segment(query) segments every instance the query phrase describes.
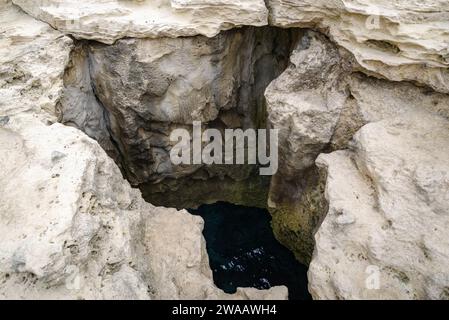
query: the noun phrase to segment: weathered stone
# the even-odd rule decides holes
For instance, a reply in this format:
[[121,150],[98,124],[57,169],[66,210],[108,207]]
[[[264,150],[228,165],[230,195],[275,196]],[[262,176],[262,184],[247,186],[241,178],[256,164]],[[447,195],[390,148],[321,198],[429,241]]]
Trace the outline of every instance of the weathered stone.
[[290,65],[282,75],[272,82],[266,91],[267,109],[270,125],[279,130],[279,171],[272,179],[269,196],[269,209],[273,216],[273,228],[277,238],[294,252],[298,259],[307,265],[310,261],[314,246],[313,235],[327,208],[322,193],[322,181],[314,168],[314,161],[319,154],[328,149],[333,138],[348,96],[346,76],[350,69],[334,45],[322,35],[311,31],[304,31],[290,58]]
[[[185,165],[174,166],[170,159],[170,151],[177,142],[170,141],[170,134],[174,129],[183,128],[192,131],[192,121],[202,121],[205,128],[215,128],[223,131],[230,124],[243,129],[264,127],[266,122],[265,105],[263,94],[267,85],[285,69],[295,31],[266,28],[245,28],[240,30],[225,32],[211,39],[202,36],[176,39],[135,39],[119,40],[115,45],[88,44],[88,53],[93,87],[99,102],[104,107],[110,132],[120,154],[119,161],[129,181],[134,185],[142,188],[146,199],[159,203],[159,198],[167,200],[166,205],[173,205],[179,208],[221,200],[260,206],[266,206],[267,183],[257,176],[256,166]],[[91,110],[90,103],[76,100],[77,104],[84,103],[84,107],[68,103],[64,109]],[[71,115],[75,114],[84,118],[80,111],[70,111],[68,121],[76,122]],[[163,194],[168,192],[172,195],[167,197]]]
[[119,156],[111,138],[107,125],[108,121],[108,115],[96,97],[90,76],[90,71],[89,58],[84,44],[80,43],[72,50],[69,63],[64,74],[64,91],[60,102],[58,111],[59,121],[65,125],[72,126],[81,130],[100,144],[112,158],[119,162]]
[[290,58],[290,65],[283,74],[270,84],[265,93],[267,101],[267,110],[270,124],[275,128],[280,130],[279,139],[280,169],[279,174],[286,176],[295,176],[295,173],[300,172],[313,166],[315,158],[327,147],[331,140],[341,111],[347,98],[344,61],[340,56],[337,48],[323,36],[315,32],[305,32],[297,45]]
[[267,17],[268,13],[263,0],[152,0],[130,1],[108,0],[104,1],[94,0],[85,0],[81,3],[76,1],[40,0],[13,0],[14,3],[36,18],[46,22],[63,33],[70,34],[79,39],[95,40],[110,44],[120,38],[147,38],[180,37],[202,35],[213,37],[221,31],[244,25],[262,26],[267,24]]
[[[311,292],[316,299],[443,299],[448,277],[444,270],[447,257],[447,246],[440,227],[446,224],[444,213],[448,211],[441,203],[448,193],[447,176],[447,143],[449,111],[449,96],[417,87],[409,83],[397,83],[359,76],[353,76],[349,82],[354,114],[347,117],[365,125],[356,135],[350,151],[341,151],[319,157],[317,163],[327,175],[326,196],[329,206],[329,211],[316,236],[316,247],[309,274]],[[377,278],[381,283],[378,290],[374,287]],[[344,270],[354,270],[350,275]]]
[[311,27],[326,30],[332,40],[352,53],[363,71],[395,81],[413,81],[427,85],[440,92],[449,93],[449,36],[447,32],[449,28],[449,3],[444,0],[411,1],[407,0],[390,1],[386,0],[353,0],[349,1],[307,0],[269,0],[268,5],[270,9],[270,23],[275,26],[290,27]]
[[[86,95],[80,95],[80,103],[72,106],[94,106],[89,87],[82,87],[88,83],[77,69],[70,69],[69,59],[73,44],[71,39],[24,14],[7,2],[1,2],[0,7],[0,41],[1,89],[0,116],[4,120],[0,129],[0,163],[1,169],[0,212],[0,298],[7,299],[209,299],[287,298],[286,287],[277,287],[270,290],[239,289],[235,295],[229,295],[214,286],[202,234],[202,220],[184,211],[155,207],[143,200],[139,191],[131,188],[114,162],[97,143],[80,130],[57,123],[57,104],[70,95],[63,96],[63,71],[69,67],[66,77],[66,94],[84,89]],[[96,129],[88,119],[90,115],[85,108],[79,108],[80,116],[68,115],[81,122],[74,122],[78,127]],[[84,61],[78,55],[73,61]]]
[[347,148],[354,134],[366,124],[402,115],[413,110],[425,110],[432,114],[448,118],[449,106],[449,96],[407,83],[398,83],[369,77],[357,72],[358,68],[353,63],[346,50],[335,47],[323,36],[313,32],[306,32],[292,54],[290,67],[266,89],[266,94],[269,119],[274,128],[280,129],[279,172],[272,179],[269,196],[269,207],[273,217],[273,228],[278,239],[293,251],[299,260],[305,263],[310,263],[314,246],[314,235],[326,213],[327,207],[324,197],[323,188],[325,174],[319,175],[314,167],[314,162],[319,153]]
[[309,270],[310,290],[315,299],[447,299],[447,289],[449,282],[447,267],[449,256],[446,228],[449,224],[447,203],[449,186],[448,148],[449,134],[448,119],[420,111],[412,110],[407,114],[367,125],[356,134],[354,143],[350,151],[341,151],[318,157],[317,164],[328,172],[326,197],[329,202],[329,211],[316,236],[316,250]]
[[[132,1],[12,1],[0,0],[0,159],[2,183],[0,189],[0,298],[136,299],[209,299],[286,298],[287,290],[282,286],[266,291],[242,289],[229,296],[214,286],[202,235],[202,221],[184,211],[153,207],[122,177],[120,169],[132,185],[141,187],[146,198],[165,206],[188,207],[221,200],[264,207],[268,200],[276,236],[306,264],[312,259],[309,275],[311,292],[316,299],[449,299],[447,218],[449,186],[448,148],[449,134],[449,8],[446,0],[398,1],[351,0],[347,1],[303,0],[235,1],[196,0]],[[258,177],[254,166],[172,166],[168,154],[173,144],[168,137],[173,128],[188,128],[194,120],[201,120],[207,128],[263,128],[268,125],[280,130],[280,171],[270,181]],[[230,29],[245,25],[266,26],[269,11],[269,22],[274,27]],[[301,30],[286,30],[291,27],[311,28]],[[84,41],[72,41],[68,34]]]

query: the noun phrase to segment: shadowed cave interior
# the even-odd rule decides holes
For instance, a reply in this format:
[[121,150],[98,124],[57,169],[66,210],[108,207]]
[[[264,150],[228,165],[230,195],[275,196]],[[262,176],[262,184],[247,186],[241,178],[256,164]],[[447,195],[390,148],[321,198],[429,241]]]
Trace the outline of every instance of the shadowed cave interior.
[[[111,46],[91,41],[80,41],[72,54],[72,63],[65,76],[65,98],[62,104],[61,123],[80,128],[97,141],[116,162],[131,185],[141,190],[144,200],[156,206],[178,208],[199,208],[188,210],[193,214],[201,216],[205,221],[204,235],[215,284],[227,293],[234,293],[237,287],[249,287],[264,289],[284,285],[289,288],[289,298],[296,300],[310,299],[307,287],[307,267],[299,263],[292,252],[276,240],[271,223],[271,216],[266,207],[272,176],[259,176],[259,165],[172,165],[169,156],[173,143],[169,138],[172,131],[179,128],[190,129],[192,121],[204,118],[203,129],[216,129],[223,133],[227,129],[269,129],[267,109],[264,93],[268,85],[286,70],[292,50],[302,38],[305,30],[268,27],[245,27],[240,29],[225,31],[211,39],[201,36],[165,40],[161,42],[153,39],[121,39]],[[161,46],[168,52],[155,60],[150,49]],[[213,117],[206,111],[197,108],[207,100],[206,107],[213,104],[217,114]],[[176,97],[175,101],[169,100],[169,113],[162,101],[168,97]],[[195,66],[190,73],[183,70],[188,63]],[[144,54],[140,47],[146,48],[149,52]],[[194,112],[204,112],[193,117]],[[182,111],[178,115],[176,105]]]
[[271,227],[271,217],[268,211],[260,208],[240,206],[224,202],[218,202],[210,205],[203,205],[196,209],[188,209],[190,213],[201,216],[206,221],[203,233],[205,237],[210,266],[213,272],[214,283],[227,293],[235,293],[238,287],[251,287],[259,289],[268,289],[274,286],[284,285],[289,288],[289,300],[311,300],[307,287],[307,267],[301,264],[295,259],[294,254],[276,240]]

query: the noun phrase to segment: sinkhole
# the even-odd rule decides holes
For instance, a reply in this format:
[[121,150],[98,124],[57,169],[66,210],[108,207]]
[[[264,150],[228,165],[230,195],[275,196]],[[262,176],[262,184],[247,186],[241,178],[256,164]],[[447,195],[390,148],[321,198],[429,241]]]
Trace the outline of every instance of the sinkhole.
[[[120,168],[124,176],[134,188],[139,188],[144,199],[155,206],[175,208],[198,208],[189,212],[201,216],[205,222],[204,234],[215,284],[227,293],[234,293],[237,287],[251,287],[263,289],[281,285],[288,287],[290,299],[310,299],[307,287],[307,267],[297,261],[292,253],[274,238],[270,213],[265,208],[267,203],[272,177],[259,175],[259,165],[249,164],[222,165],[216,164],[174,165],[170,155],[174,145],[170,138],[172,130],[189,128],[194,121],[201,121],[206,129],[216,129],[222,134],[228,129],[266,129],[270,127],[264,93],[272,81],[281,75],[289,65],[291,52],[300,44],[305,47],[310,43],[305,29],[286,29],[266,26],[261,28],[246,27],[225,31],[212,38],[201,36],[160,39],[121,39],[110,45],[89,41],[78,41],[71,55],[71,62],[64,74],[64,95],[59,107],[60,122],[80,129],[97,141]],[[284,230],[276,230],[281,236]],[[204,203],[214,204],[197,206]]]
[[205,225],[203,233],[205,237],[210,266],[213,272],[214,283],[227,293],[235,293],[238,287],[251,287],[263,290],[276,286],[284,285],[289,289],[289,300],[307,300],[312,299],[308,291],[307,267],[299,263],[291,252],[275,239],[271,226],[271,216],[267,210],[258,208],[241,206],[223,202],[202,205],[197,209],[188,209],[190,213],[200,216],[204,219]]

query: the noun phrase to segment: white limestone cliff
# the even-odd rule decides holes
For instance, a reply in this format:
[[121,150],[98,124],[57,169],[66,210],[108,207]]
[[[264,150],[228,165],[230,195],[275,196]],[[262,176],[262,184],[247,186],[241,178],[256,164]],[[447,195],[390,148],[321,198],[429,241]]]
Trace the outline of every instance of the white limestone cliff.
[[[116,95],[124,118],[131,121],[127,96],[122,93],[122,79],[130,76],[129,63],[139,61],[139,66],[151,73],[158,69],[157,60],[182,65],[185,54],[191,56],[192,66],[206,60],[198,75],[189,69],[163,68],[171,78],[179,77],[181,89],[167,85],[171,103],[161,107],[163,117],[177,111],[177,119],[206,111],[205,121],[215,120],[220,110],[238,100],[233,92],[255,92],[239,89],[254,80],[251,73],[240,82],[237,70],[231,70],[223,87],[215,83],[223,69],[262,61],[257,70],[265,70],[263,56],[279,63],[284,53],[265,55],[263,50],[236,59],[239,46],[218,52],[192,36],[214,37],[222,31],[243,26],[262,26],[311,28],[300,32],[286,71],[270,84],[265,93],[270,124],[281,130],[281,172],[272,179],[269,205],[275,206],[290,195],[294,202],[280,217],[279,225],[290,241],[310,241],[290,245],[294,252],[314,251],[309,271],[310,291],[315,299],[449,299],[449,239],[446,232],[449,227],[449,4],[448,0],[191,0],[129,1],[107,0],[67,1],[58,0],[0,0],[0,164],[0,298],[137,299],[208,299],[287,298],[287,288],[279,287],[266,291],[239,289],[235,295],[227,295],[214,286],[202,235],[202,221],[184,211],[153,207],[122,176],[119,168],[100,146],[109,149],[101,103]],[[95,40],[99,59],[97,84],[106,81],[104,75],[115,81],[110,90],[96,90],[104,99],[96,99],[86,60],[70,36],[83,40]],[[133,53],[133,46],[142,49],[141,55],[126,55],[130,62],[109,63],[103,56],[108,54],[112,61],[123,54],[122,46]],[[125,92],[140,103],[149,90],[148,83]],[[210,88],[216,88],[227,102],[216,106],[207,104],[217,97]],[[200,107],[190,103],[200,87],[205,92]],[[181,98],[189,103],[187,108],[170,109]],[[252,43],[236,33],[236,43]],[[233,52],[222,68],[220,63],[228,52]],[[165,48],[170,55],[158,55],[158,48]],[[237,122],[223,115],[223,124]],[[64,112],[67,127],[59,123]],[[324,179],[315,175],[315,163]],[[243,33],[254,41],[253,32]],[[264,51],[277,51],[265,44]],[[155,80],[166,76],[159,71]],[[325,200],[320,189],[325,184]],[[124,132],[117,127],[116,137]],[[221,47],[227,48],[224,36]]]
[[217,35],[220,31],[244,25],[262,26],[267,24],[268,12],[263,0],[155,0],[125,1],[113,0],[103,1],[93,0],[75,1],[45,0],[14,0],[13,2],[18,5],[28,13],[39,19],[48,23],[56,29],[80,39],[89,39],[111,44],[118,39],[127,37],[142,38],[153,38],[204,35],[210,37]]
[[449,149],[447,145],[449,139],[448,120],[425,112],[413,111],[401,117],[395,117],[367,125],[358,132],[350,150],[319,156],[317,165],[327,171],[326,197],[329,202],[329,211],[316,236],[316,251],[309,270],[310,288],[312,295],[318,299],[448,299],[449,275],[447,271],[449,260],[449,244],[447,234],[449,220],[447,204],[449,193]]
[[[346,50],[336,50],[325,37],[309,31],[304,34],[290,57],[291,63],[285,72],[270,85],[266,91],[269,118],[273,126],[280,130],[280,170],[271,186],[270,197],[277,236],[303,260],[307,259],[309,236],[314,233],[314,252],[309,272],[309,288],[314,299],[447,299],[449,250],[446,233],[449,209],[446,204],[449,193],[449,96],[408,82],[396,82],[379,79],[355,72]],[[313,162],[320,153],[316,163],[324,177],[326,201],[329,207],[322,211],[320,196],[307,190],[308,186],[294,188],[287,180],[301,181],[306,175],[303,170],[313,170]]]
[[420,1],[400,0],[394,1],[380,0],[269,0],[270,16],[270,23],[275,26],[288,27],[309,27],[318,28],[326,32],[333,41],[353,54],[357,62],[364,71],[396,81],[413,81],[427,85],[438,91],[449,93],[449,35],[447,31],[449,27],[449,2],[445,0],[428,0]]

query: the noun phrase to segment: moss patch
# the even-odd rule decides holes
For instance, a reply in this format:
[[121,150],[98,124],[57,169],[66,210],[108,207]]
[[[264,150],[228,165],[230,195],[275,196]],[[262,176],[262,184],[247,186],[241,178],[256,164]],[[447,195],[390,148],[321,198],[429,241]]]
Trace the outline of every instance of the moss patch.
[[273,217],[272,224],[274,233],[277,239],[294,253],[297,259],[302,263],[307,265],[310,264],[315,246],[314,235],[328,210],[328,205],[324,195],[325,182],[326,178],[324,174],[319,172],[316,168],[304,174],[303,188],[301,194],[296,198],[292,199],[284,198],[281,203],[276,203],[276,208],[268,208]]

